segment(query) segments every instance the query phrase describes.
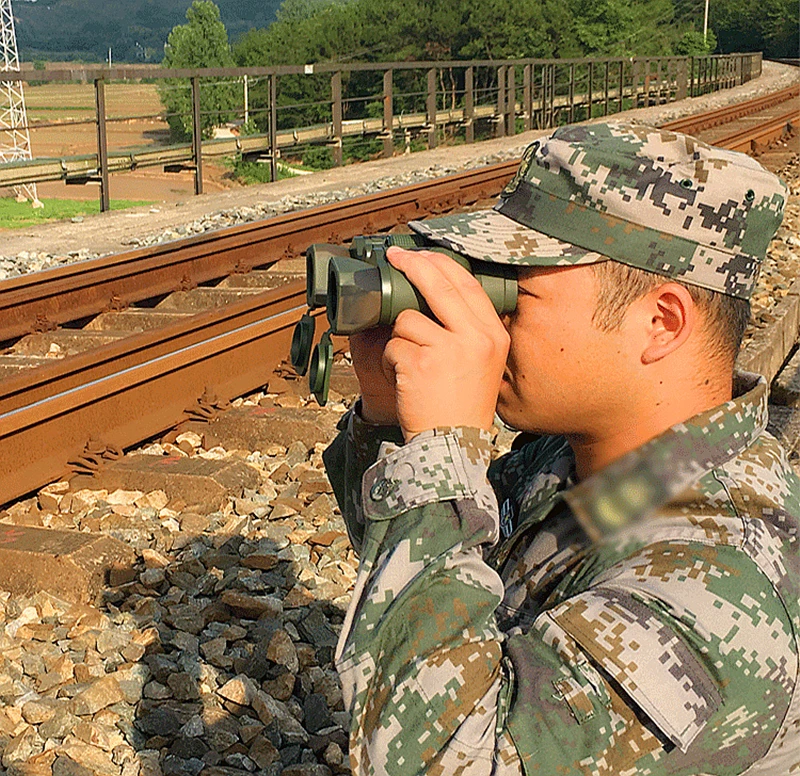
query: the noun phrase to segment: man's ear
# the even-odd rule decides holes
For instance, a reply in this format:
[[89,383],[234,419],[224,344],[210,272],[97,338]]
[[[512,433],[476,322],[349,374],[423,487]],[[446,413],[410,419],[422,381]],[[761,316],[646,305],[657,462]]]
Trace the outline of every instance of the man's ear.
[[646,340],[641,356],[642,363],[646,365],[656,362],[673,353],[687,341],[697,324],[698,312],[695,303],[687,289],[679,283],[670,282],[662,284],[647,294],[643,300],[648,317]]

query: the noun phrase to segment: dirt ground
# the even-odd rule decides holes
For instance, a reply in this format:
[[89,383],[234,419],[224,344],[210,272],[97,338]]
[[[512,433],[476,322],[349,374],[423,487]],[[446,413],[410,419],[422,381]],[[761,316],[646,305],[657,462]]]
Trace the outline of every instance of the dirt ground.
[[[29,123],[31,127],[31,146],[34,157],[58,157],[97,153],[97,132],[95,122],[95,92],[92,84],[53,84],[27,85],[25,95]],[[113,83],[106,86],[106,106],[109,150],[137,149],[168,143],[169,133],[167,124],[160,116],[164,110],[154,84]],[[181,201],[194,194],[194,172],[166,173],[159,167],[111,175],[109,187],[111,199],[163,202]],[[98,200],[99,193],[97,184],[71,185],[58,181],[38,185],[38,197],[83,200]],[[204,161],[204,190],[212,194],[240,186],[231,179],[229,170],[222,165]]]

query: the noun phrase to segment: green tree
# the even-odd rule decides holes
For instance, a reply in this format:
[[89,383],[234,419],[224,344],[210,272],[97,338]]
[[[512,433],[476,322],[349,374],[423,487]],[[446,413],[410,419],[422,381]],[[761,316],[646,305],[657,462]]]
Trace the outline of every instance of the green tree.
[[[219,9],[212,0],[195,0],[186,13],[187,23],[175,26],[169,35],[162,64],[165,68],[185,68],[234,67],[235,63],[225,26],[221,20]],[[233,118],[238,100],[238,89],[236,84],[220,79],[203,78],[201,82],[201,125],[204,136],[209,136],[214,128]],[[192,127],[191,105],[192,101],[190,86],[185,79],[170,79],[159,86],[159,94],[168,112],[168,121],[173,139],[184,139],[191,137]]]
[[681,56],[704,56],[710,54],[715,50],[717,43],[714,33],[709,28],[705,40],[702,32],[697,30],[692,27],[685,32],[675,46],[675,54]]
[[[715,50],[716,38],[710,31],[706,42],[696,30],[702,20],[703,0],[450,0],[285,0],[277,12],[277,21],[266,29],[249,31],[238,43],[234,53],[241,66],[357,61],[368,62],[481,59],[562,58],[597,56],[637,56],[702,55]],[[278,83],[278,127],[330,121],[330,78],[326,75],[281,76]],[[798,0],[715,0],[720,24],[724,14],[739,18],[738,25],[750,28],[751,39],[786,49],[788,6]],[[343,75],[347,100],[343,107],[346,119],[381,115],[381,75],[363,71]],[[425,110],[426,76],[421,70],[397,70],[393,73],[395,112],[420,112]],[[456,67],[439,69],[439,90],[444,107],[456,107],[463,100],[464,70]],[[496,71],[490,67],[476,70],[475,89],[482,93],[496,88]],[[251,87],[251,107],[261,107],[259,127],[266,130],[266,97],[264,84]],[[760,13],[757,25],[752,18]]]
[[710,22],[717,34],[720,51],[724,53],[739,51],[763,51],[766,58],[800,57],[800,34],[798,34],[798,0],[726,0],[718,4],[712,3],[710,9]]
[[311,18],[329,6],[342,4],[342,0],[284,0],[279,7],[276,13],[276,20],[283,23],[288,23],[302,21]]
[[[237,63],[244,67],[310,63],[324,61],[341,61],[364,58],[364,46],[362,18],[355,12],[355,2],[345,3],[334,0],[286,0],[279,10],[279,20],[265,29],[248,31],[236,44],[234,52]],[[277,124],[279,129],[330,121],[330,75],[289,75],[278,78],[277,107]],[[254,79],[250,89],[250,107],[256,126],[262,131],[267,131],[269,102],[266,79]]]
[[538,0],[471,0],[466,30],[458,50],[459,58],[496,59],[553,56],[554,42],[548,33],[549,3]]

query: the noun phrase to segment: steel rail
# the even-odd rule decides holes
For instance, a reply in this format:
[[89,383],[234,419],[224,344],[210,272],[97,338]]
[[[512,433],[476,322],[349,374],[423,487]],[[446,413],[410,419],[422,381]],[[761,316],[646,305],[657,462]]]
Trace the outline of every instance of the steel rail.
[[64,474],[66,462],[79,456],[90,439],[125,448],[173,425],[184,416],[188,395],[198,399],[211,385],[216,394],[228,398],[246,393],[256,385],[264,385],[289,346],[293,327],[302,312],[302,307],[289,309],[74,387],[0,415],[0,497],[5,501],[24,494]]
[[281,259],[297,256],[312,242],[344,242],[357,234],[381,231],[401,223],[497,194],[513,172],[516,162],[482,168],[431,182],[418,184],[280,216],[156,246],[72,264],[0,282],[0,342],[114,309],[119,309],[143,300],[259,267],[270,266]]
[[727,136],[723,141],[726,148],[737,151],[756,154],[766,146],[779,139],[788,132],[795,131],[800,127],[800,104],[790,111],[776,117],[769,121]]
[[0,416],[25,406],[129,368],[143,362],[190,346],[223,333],[284,312],[302,307],[305,301],[305,283],[297,281],[267,291],[246,296],[242,300],[196,314],[187,315],[185,319],[159,328],[131,334],[113,342],[30,369],[21,369],[19,374],[0,380]]
[[[303,311],[304,283],[298,282],[249,297],[226,307],[193,316],[185,322],[130,337],[0,381],[0,504],[20,496],[62,475],[66,462],[80,455],[91,438],[110,444],[126,448],[179,423],[207,388],[224,400],[262,387],[288,351],[292,327]],[[210,260],[227,245],[237,257],[224,263],[240,271],[265,264],[263,256],[253,257],[251,247],[274,243],[273,259],[281,245],[285,256],[296,253],[293,244],[302,233],[303,245],[314,240],[344,240],[347,234],[332,234],[333,229],[368,232],[390,227],[396,222],[453,207],[495,192],[517,167],[516,160],[488,168],[433,185],[421,184],[374,198],[364,197],[341,206],[314,208],[315,219],[304,212],[158,247],[152,256],[140,251],[48,272],[46,289],[30,284],[45,300],[71,277],[100,279],[107,295],[115,267],[146,283],[144,272],[158,272],[160,262],[175,276],[205,279],[204,273],[226,273]],[[163,276],[154,281],[161,294],[173,290]],[[27,278],[0,284],[0,290],[12,284],[17,295]],[[341,209],[356,219],[356,226],[346,225]],[[279,234],[275,222],[294,228],[287,234]],[[269,237],[257,235],[265,226],[274,228]],[[478,187],[477,193],[466,188],[465,177]],[[170,251],[177,249],[178,258],[170,260]]]
[[757,112],[763,111],[787,101],[800,96],[800,83],[779,91],[742,103],[737,103],[695,116],[690,116],[664,123],[661,127],[669,130],[692,135],[717,126]]

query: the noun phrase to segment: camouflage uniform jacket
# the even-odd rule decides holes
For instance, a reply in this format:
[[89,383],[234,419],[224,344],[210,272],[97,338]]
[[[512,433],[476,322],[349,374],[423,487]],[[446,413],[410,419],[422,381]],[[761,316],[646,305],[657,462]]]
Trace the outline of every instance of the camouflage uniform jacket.
[[362,562],[336,656],[347,707],[352,713],[351,763],[356,774],[534,774],[545,776],[632,774],[785,776],[800,771],[800,701],[798,651],[800,628],[800,557],[797,540],[800,482],[766,425],[766,384],[754,376],[741,374],[736,398],[673,428],[584,481],[573,484],[574,460],[563,437],[540,437],[490,464],[489,435],[474,429],[443,429],[424,433],[403,446],[396,430],[372,428],[350,413],[345,428],[326,453],[326,466]]

